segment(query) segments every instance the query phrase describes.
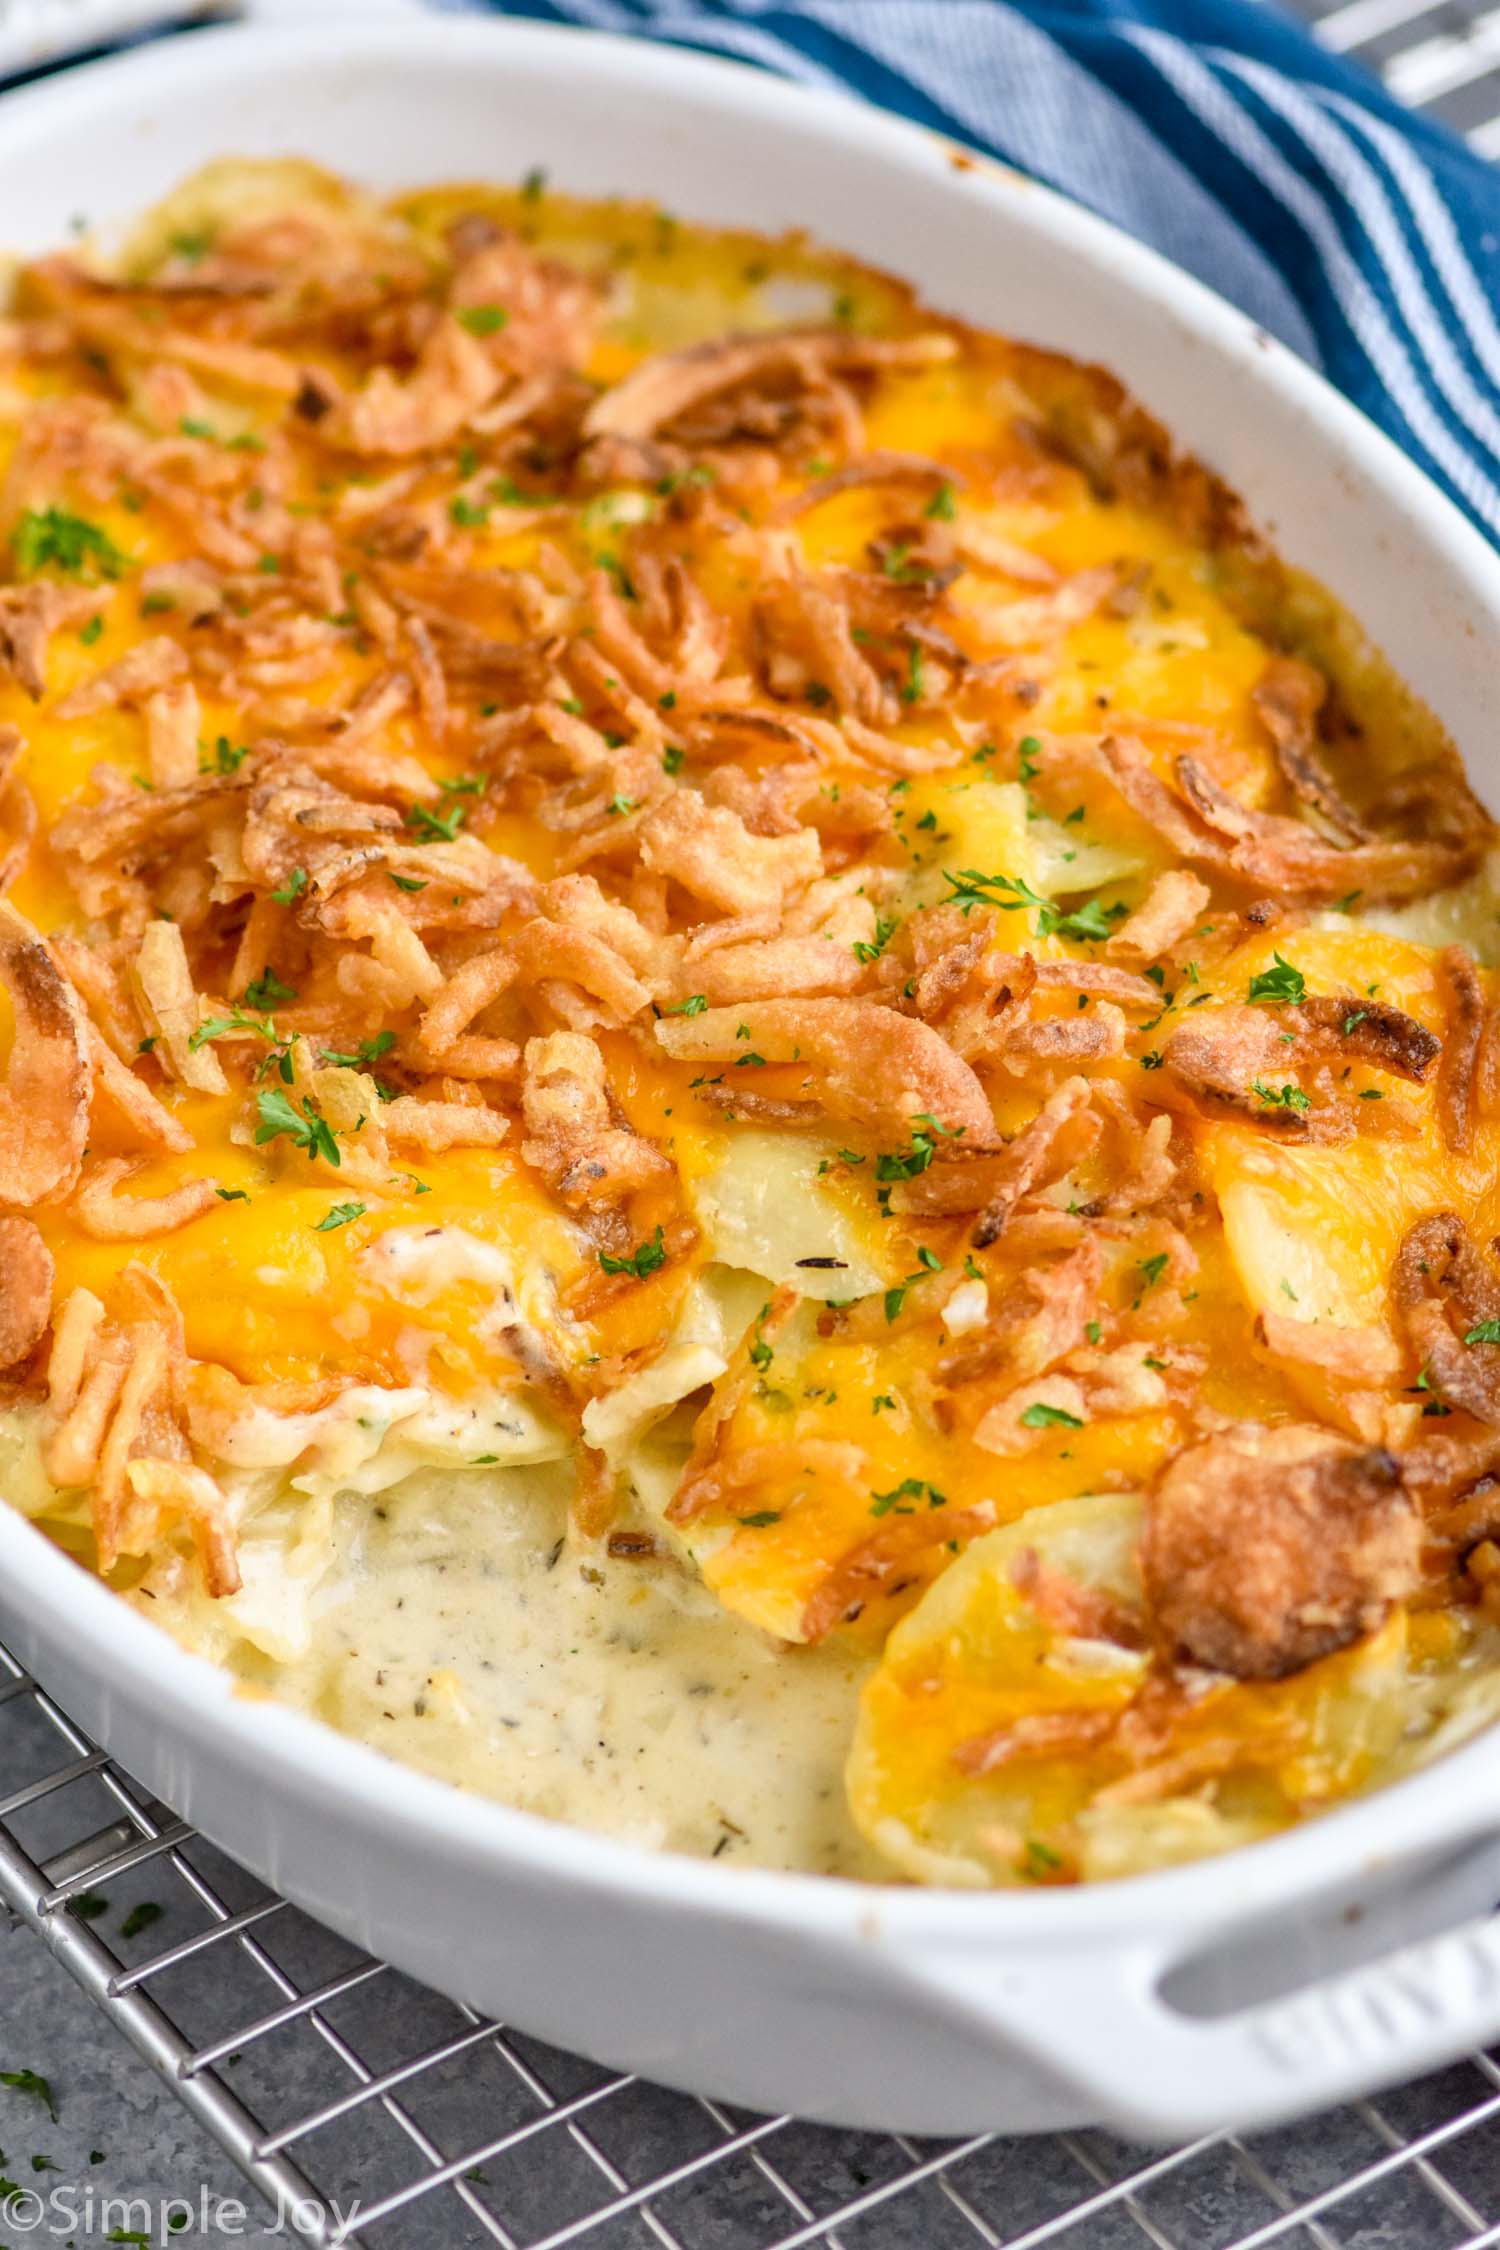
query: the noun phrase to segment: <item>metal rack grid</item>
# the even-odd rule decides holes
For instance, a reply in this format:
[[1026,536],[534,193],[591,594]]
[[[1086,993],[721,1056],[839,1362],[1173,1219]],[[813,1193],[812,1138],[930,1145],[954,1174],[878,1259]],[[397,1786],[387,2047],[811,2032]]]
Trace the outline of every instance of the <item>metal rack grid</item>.
[[[803,2250],[1042,2250],[1473,2250],[1500,2250],[1500,2063],[1478,2053],[1419,2083],[1270,2134],[1210,2136],[1168,2153],[1143,2153],[1094,2130],[1019,2141],[989,2135],[951,2143],[835,2131],[671,2093],[556,2052],[426,1991],[342,1942],[257,1883],[133,1783],[0,1648],[0,1907],[30,1926],[256,2188],[314,2250],[483,2250]],[[1398,95],[1445,118],[1485,154],[1500,157],[1500,7],[1463,0],[1297,0],[1325,45],[1368,61]],[[147,1882],[170,1885],[168,1945],[123,1938],[108,1943],[90,1919],[97,1884],[125,1903]],[[290,2078],[319,2079],[322,2098],[305,2109],[287,2097]]]

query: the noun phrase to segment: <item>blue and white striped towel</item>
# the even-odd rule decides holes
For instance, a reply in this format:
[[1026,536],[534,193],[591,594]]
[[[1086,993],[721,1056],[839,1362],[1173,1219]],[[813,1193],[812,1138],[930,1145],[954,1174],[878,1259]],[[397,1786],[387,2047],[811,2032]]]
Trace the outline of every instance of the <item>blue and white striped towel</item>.
[[1445,129],[1405,113],[1363,72],[1326,55],[1276,6],[1244,0],[730,0],[455,0],[519,16],[583,24],[725,53],[815,85],[838,85],[999,156],[1104,213],[1216,288],[1319,367],[1403,445],[1500,544],[1500,175]]
[[[1405,112],[1364,72],[1325,53],[1271,0],[429,0],[430,5],[579,24],[723,53],[810,84],[841,87],[999,156],[1115,220],[1215,288],[1324,371],[1425,468],[1500,545],[1500,174],[1444,128]],[[117,37],[152,12],[149,0],[68,0],[73,36]],[[57,45],[56,5],[36,10]]]

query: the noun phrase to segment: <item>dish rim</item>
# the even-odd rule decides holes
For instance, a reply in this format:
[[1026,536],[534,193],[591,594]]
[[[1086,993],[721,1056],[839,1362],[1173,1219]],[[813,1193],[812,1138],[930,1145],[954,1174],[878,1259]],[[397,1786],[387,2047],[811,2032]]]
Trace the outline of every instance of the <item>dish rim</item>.
[[[364,1824],[400,1828],[414,1848],[450,1852],[626,1898],[647,1890],[677,1911],[900,1949],[904,1941],[1001,1945],[1067,1933],[1077,1940],[1178,1929],[1177,1950],[1200,1946],[1211,1924],[1245,1919],[1315,1893],[1355,1868],[1393,1865],[1494,1829],[1475,1782],[1500,1762],[1500,1722],[1423,1770],[1212,1860],[1068,1888],[972,1890],[733,1866],[638,1845],[489,1800],[423,1773],[301,1712],[247,1695],[220,1667],[183,1649],[9,1507],[0,1503],[0,1572],[29,1604],[47,1638],[112,1645],[109,1669],[145,1698],[164,1699],[189,1738],[229,1737],[240,1759]],[[1107,220],[982,153],[840,93],[788,82],[741,62],[578,26],[427,14],[378,17],[360,26],[361,66],[473,52],[492,67],[500,48],[562,68],[581,40],[606,52],[612,72],[669,102],[677,91],[737,112],[740,125],[794,104],[829,147],[856,140],[893,168],[957,175],[1004,220],[1057,242],[1092,266],[1127,270],[1134,292],[1249,370],[1252,383],[1282,397],[1387,490],[1418,544],[1442,550],[1500,636],[1500,555],[1425,473],[1348,399],[1233,305]],[[70,128],[173,70],[187,78],[254,42],[262,58],[280,48],[291,61],[349,66],[347,19],[273,20],[196,31],[85,64],[4,95],[1,110],[11,136]],[[1420,1798],[1426,1819],[1392,1822],[1390,1805],[1416,1812]]]

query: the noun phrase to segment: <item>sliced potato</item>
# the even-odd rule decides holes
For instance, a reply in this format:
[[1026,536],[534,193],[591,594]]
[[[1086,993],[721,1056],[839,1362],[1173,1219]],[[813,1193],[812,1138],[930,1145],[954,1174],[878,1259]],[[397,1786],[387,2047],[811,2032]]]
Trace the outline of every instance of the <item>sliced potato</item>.
[[[1457,1154],[1445,1145],[1437,1108],[1435,1071],[1424,1086],[1408,1084],[1359,1068],[1350,1085],[1409,1114],[1410,1131],[1331,1144],[1281,1143],[1253,1125],[1217,1121],[1201,1127],[1200,1146],[1207,1176],[1219,1200],[1230,1257],[1253,1312],[1366,1332],[1388,1321],[1390,1273],[1402,1236],[1417,1219],[1450,1206],[1478,1213],[1475,1234],[1483,1239],[1500,1228],[1500,1123],[1477,1118],[1469,1150]],[[1440,1035],[1446,1019],[1432,955],[1421,947],[1350,924],[1342,931],[1300,932],[1279,950],[1305,976],[1309,993],[1349,993],[1353,1010],[1367,996],[1397,1007]],[[1309,1340],[1306,1365],[1287,1358],[1287,1376],[1324,1419],[1343,1423],[1350,1389],[1348,1374],[1331,1374],[1313,1363],[1326,1353],[1326,1339]],[[1241,1001],[1253,976],[1270,967],[1277,947],[1265,939],[1234,954],[1220,978],[1226,998]]]
[[[863,1834],[910,1878],[972,1887],[1119,1875],[1219,1850],[1287,1825],[1300,1811],[1369,1783],[1400,1744],[1406,1706],[1406,1618],[1399,1613],[1367,1640],[1276,1684],[1213,1681],[1172,1689],[1151,1674],[1149,1655],[1099,1631],[1146,1640],[1136,1556],[1141,1509],[1138,1496],[1119,1493],[1064,1502],[975,1542],[891,1634],[883,1660],[866,1686],[846,1776],[852,1812]],[[1128,1711],[1129,1749],[1111,1732]]]

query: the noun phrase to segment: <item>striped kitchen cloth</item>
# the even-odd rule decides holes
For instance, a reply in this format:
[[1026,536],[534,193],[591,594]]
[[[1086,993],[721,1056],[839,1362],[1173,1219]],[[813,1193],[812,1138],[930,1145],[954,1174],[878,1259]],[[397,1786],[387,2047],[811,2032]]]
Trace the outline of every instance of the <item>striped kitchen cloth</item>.
[[[816,86],[843,88],[1004,159],[1103,213],[1207,282],[1326,373],[1423,466],[1500,545],[1500,174],[1443,127],[1402,110],[1365,71],[1325,53],[1270,0],[642,0],[427,0],[427,5],[577,24],[719,52]],[[0,74],[50,67],[65,48],[149,35],[152,16],[265,15],[314,21],[335,6],[351,23],[372,0],[0,0]]]
[[1403,111],[1365,72],[1323,53],[1288,15],[1249,0],[797,0],[438,0],[543,20],[575,23],[717,51],[813,85],[842,87],[1000,157],[1103,213],[1214,287],[1317,366],[1393,436],[1500,543],[1500,174],[1444,128]]

